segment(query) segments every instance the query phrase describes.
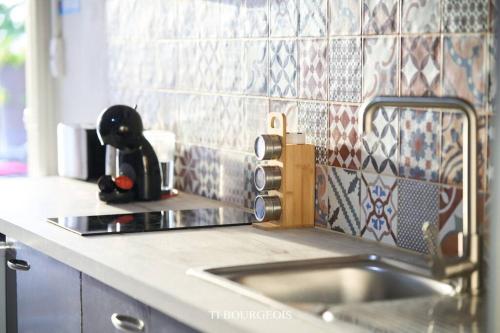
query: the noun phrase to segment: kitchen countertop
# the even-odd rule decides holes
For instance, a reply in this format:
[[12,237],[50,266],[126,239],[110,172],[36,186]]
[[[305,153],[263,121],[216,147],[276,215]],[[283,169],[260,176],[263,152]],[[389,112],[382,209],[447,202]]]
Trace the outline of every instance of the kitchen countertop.
[[[277,308],[186,273],[190,269],[204,267],[219,267],[266,262],[339,256],[372,253],[408,261],[424,259],[407,251],[401,251],[317,228],[276,231],[263,231],[247,226],[101,236],[83,237],[46,222],[47,217],[107,214],[174,209],[205,208],[220,207],[219,202],[183,193],[174,198],[155,202],[108,206],[97,199],[96,184],[56,177],[39,178],[6,178],[0,180],[0,232],[95,278],[178,320],[198,329],[208,332],[230,332],[241,331],[264,332],[274,331],[299,332],[366,331],[365,327],[387,329],[393,328],[380,320],[369,323],[363,319],[373,316],[377,305],[363,307],[358,310],[344,307],[332,310],[336,317],[364,325],[359,327],[339,319],[328,323],[314,316],[292,309],[292,319],[243,320],[233,319],[211,319],[211,311],[269,311]],[[392,305],[394,309],[404,309],[411,314],[411,303],[416,309],[431,304],[442,304],[452,324],[455,305],[454,300],[401,301]],[[418,311],[414,315],[415,325],[442,327],[427,319],[428,310],[417,317]],[[459,304],[478,303],[476,299],[467,298]],[[387,303],[380,305],[382,313]],[[405,320],[411,320],[407,313]],[[291,310],[283,305],[282,309]]]

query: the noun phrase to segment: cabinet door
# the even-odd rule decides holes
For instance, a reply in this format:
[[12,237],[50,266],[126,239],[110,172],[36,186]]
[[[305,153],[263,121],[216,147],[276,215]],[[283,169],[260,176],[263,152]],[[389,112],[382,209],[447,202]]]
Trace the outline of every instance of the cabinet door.
[[[147,330],[149,315],[147,306],[100,282],[82,273],[82,321],[83,333],[95,333],[124,332],[122,331],[133,332],[148,332]],[[121,331],[117,329],[115,325],[119,324],[116,320],[123,321],[125,326],[132,325],[128,330],[122,329]],[[144,325],[143,331],[134,329],[134,325],[139,324],[133,322],[134,318]],[[112,318],[113,314],[115,317],[115,323],[113,325]]]
[[11,265],[16,261],[11,261],[9,268],[15,270],[16,276],[17,325],[19,333],[42,333],[65,332],[80,332],[81,322],[80,281],[80,273],[73,269],[18,242],[14,242],[15,255],[17,260],[22,260],[29,264],[29,270],[24,270],[22,265]]
[[150,321],[149,325],[150,331],[149,329],[148,333],[190,333],[199,332],[192,328],[183,324],[180,322],[154,309],[150,308]]

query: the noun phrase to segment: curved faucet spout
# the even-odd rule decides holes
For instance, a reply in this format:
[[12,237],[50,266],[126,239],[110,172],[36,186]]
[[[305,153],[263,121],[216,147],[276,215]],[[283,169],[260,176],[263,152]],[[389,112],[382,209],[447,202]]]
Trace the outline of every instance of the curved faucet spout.
[[[478,230],[477,209],[477,113],[473,106],[467,102],[461,99],[453,97],[414,97],[406,96],[400,97],[394,96],[378,96],[364,103],[361,107],[359,120],[360,136],[371,132],[374,114],[376,110],[383,107],[430,109],[439,112],[458,112],[463,114],[465,123],[463,135],[463,172],[464,176],[463,183],[463,208],[464,212],[463,221],[463,229],[459,238],[459,254],[462,267],[464,262],[468,262],[475,267],[479,267],[480,259],[480,236]],[[470,273],[464,271],[469,277],[469,290],[474,293],[478,292],[480,285],[479,268]]]

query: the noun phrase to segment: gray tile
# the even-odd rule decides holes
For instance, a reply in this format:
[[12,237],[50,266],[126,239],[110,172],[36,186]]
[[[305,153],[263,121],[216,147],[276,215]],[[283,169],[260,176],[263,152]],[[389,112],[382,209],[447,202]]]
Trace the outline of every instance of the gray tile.
[[358,38],[345,38],[343,39],[332,39],[330,42],[330,69],[330,100],[340,102],[361,102],[361,40]]
[[297,76],[298,58],[296,41],[292,40],[274,40],[270,42],[270,83],[269,92],[271,96],[280,97],[297,97]]
[[297,0],[270,0],[270,35],[273,37],[290,37],[297,36],[298,28],[298,15]]

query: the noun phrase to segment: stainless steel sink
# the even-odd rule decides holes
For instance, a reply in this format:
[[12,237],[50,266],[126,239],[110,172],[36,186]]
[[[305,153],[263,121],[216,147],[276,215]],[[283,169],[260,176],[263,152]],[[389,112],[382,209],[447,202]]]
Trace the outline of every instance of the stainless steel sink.
[[456,291],[452,285],[432,279],[421,274],[408,270],[414,266],[384,259],[373,255],[367,256],[343,257],[338,258],[283,262],[210,269],[204,271],[209,274],[216,277],[210,280],[233,287],[238,286],[271,299],[307,310],[320,306],[325,307],[341,304],[359,303],[388,300],[393,300],[425,296],[455,295]]

